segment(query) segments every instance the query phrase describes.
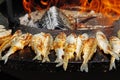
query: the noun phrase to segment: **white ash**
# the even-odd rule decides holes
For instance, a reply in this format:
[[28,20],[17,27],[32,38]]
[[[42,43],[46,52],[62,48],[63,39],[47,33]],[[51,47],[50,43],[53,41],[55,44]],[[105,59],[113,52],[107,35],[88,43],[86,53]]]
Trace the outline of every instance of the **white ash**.
[[27,13],[23,16],[22,16],[19,18],[21,26],[22,25],[32,27],[37,27],[36,22],[37,21],[40,19],[41,19],[42,16],[45,11],[46,10],[39,12],[41,11],[36,11],[38,10],[35,11],[30,13],[30,19],[28,13]]
[[70,29],[72,28],[69,26],[73,26],[71,25],[69,19],[67,17],[64,13],[62,13],[60,9],[54,6],[51,7],[47,10],[43,16],[38,22],[38,27],[41,28],[54,30],[55,29],[65,30]]

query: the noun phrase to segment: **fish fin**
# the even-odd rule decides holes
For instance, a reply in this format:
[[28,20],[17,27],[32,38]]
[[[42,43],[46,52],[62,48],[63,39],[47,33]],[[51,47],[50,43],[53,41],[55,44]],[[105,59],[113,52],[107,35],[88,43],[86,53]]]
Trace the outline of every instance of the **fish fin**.
[[32,59],[34,60],[38,59],[36,60],[42,60],[42,59],[41,55],[37,55]]
[[81,65],[80,69],[83,73],[83,71],[88,72],[88,64],[85,63]]
[[109,70],[112,70],[113,68],[116,69],[115,60],[115,59],[116,58],[112,57],[110,62],[110,66]]
[[63,65],[63,69],[66,71],[68,64],[68,62],[64,62]]
[[117,60],[119,60],[119,55],[113,52],[108,50],[109,53]]
[[59,66],[63,65],[63,61],[62,61],[55,66],[57,67],[61,67]]
[[110,63],[110,67],[109,70],[112,70],[113,68],[116,69],[115,61],[114,63]]
[[10,55],[6,55],[2,57],[2,60],[4,60],[4,64],[6,64],[8,60],[9,56]]

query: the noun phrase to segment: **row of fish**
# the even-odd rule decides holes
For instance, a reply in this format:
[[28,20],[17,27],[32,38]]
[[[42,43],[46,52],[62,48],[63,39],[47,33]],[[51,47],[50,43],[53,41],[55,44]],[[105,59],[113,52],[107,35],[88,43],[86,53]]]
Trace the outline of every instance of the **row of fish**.
[[[103,32],[101,31],[97,31],[95,37],[91,37],[86,33],[81,34],[77,35],[74,33],[70,33],[72,34],[67,35],[63,32],[60,32],[54,39],[51,34],[42,32],[38,33],[33,35],[29,33],[22,33],[21,30],[17,30],[13,35],[11,33],[9,36],[5,41],[3,41],[0,47],[0,58],[6,62],[4,63],[6,63],[10,55],[14,54],[15,52],[19,50],[24,49],[25,46],[29,46],[34,51],[36,55],[33,59],[34,60],[40,60],[43,62],[50,62],[48,55],[49,55],[51,50],[55,50],[57,58],[56,58],[55,62],[59,64],[56,65],[56,67],[62,66],[63,64],[63,69],[66,70],[68,65],[69,60],[75,58],[75,60],[81,60],[81,58],[83,58],[83,62],[80,68],[81,72],[82,71],[88,72],[88,63],[91,59],[96,51],[97,50],[97,46],[101,49],[99,50],[103,50],[104,53],[107,54],[111,55],[110,70],[114,68],[115,68],[115,60],[119,60],[120,54],[120,40],[118,37],[114,36],[110,37],[109,40],[107,38]],[[10,47],[8,51],[5,55],[1,56],[2,52],[9,47]],[[76,53],[76,56],[74,56],[74,53]],[[6,30],[4,31],[8,31],[10,30]],[[1,31],[0,34],[2,34]],[[2,39],[1,37],[0,39]]]

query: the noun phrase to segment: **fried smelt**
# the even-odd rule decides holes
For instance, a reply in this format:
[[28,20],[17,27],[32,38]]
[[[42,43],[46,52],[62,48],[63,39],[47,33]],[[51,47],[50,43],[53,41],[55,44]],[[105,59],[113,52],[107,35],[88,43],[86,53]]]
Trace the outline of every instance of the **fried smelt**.
[[77,46],[75,51],[76,53],[76,60],[81,60],[81,55],[83,48],[83,44],[84,40],[87,40],[88,38],[88,34],[86,33],[81,34],[83,35],[78,35],[77,40]]
[[21,35],[23,33],[19,30],[18,30],[12,35],[8,37],[10,38],[7,39],[1,44],[0,49],[0,59],[2,59],[2,56],[1,55],[3,51],[7,48],[11,46],[13,40],[17,37]]
[[[119,55],[120,55],[120,39],[118,37],[114,36],[113,36],[111,37],[110,38],[110,43],[112,47],[113,51],[114,52]],[[112,70],[114,67],[116,69],[115,63],[115,59],[112,55],[110,63],[110,67],[109,70]]]
[[[37,59],[38,60],[42,60],[42,62],[44,62],[48,61],[49,62],[50,61],[48,55],[50,54],[50,50],[54,49],[53,48],[53,38],[51,34],[42,32],[41,33],[35,34],[32,38],[31,42],[30,43],[31,48],[33,49],[36,55],[33,59],[33,60]],[[43,60],[42,58],[43,55]]]
[[23,34],[19,36],[16,37],[12,42],[10,46],[11,46],[7,53],[2,57],[2,60],[5,60],[5,64],[6,63],[10,55],[14,54],[17,50],[21,50],[22,49],[29,44],[30,40],[31,40],[32,36],[30,33],[26,33],[24,34]]
[[82,64],[80,68],[81,72],[82,71],[88,72],[88,62],[92,57],[96,51],[97,45],[97,40],[94,38],[90,38],[88,39],[84,42],[83,49],[83,59],[84,59]]
[[55,38],[53,45],[53,47],[56,53],[57,58],[56,58],[55,62],[59,63],[55,66],[57,67],[61,66],[63,64],[63,60],[64,52],[63,50],[65,45],[66,38],[66,34],[63,32],[62,32],[58,34]]
[[110,44],[108,40],[107,39],[107,38],[103,32],[99,31],[97,31],[96,36],[97,41],[98,43],[98,47],[102,50],[104,50],[102,51],[106,54],[109,54],[115,58],[117,60],[119,60],[119,56],[114,52],[113,52]]
[[63,67],[66,72],[66,70],[68,65],[68,61],[73,58],[74,58],[74,53],[76,49],[76,44],[77,46],[76,42],[77,38],[76,34],[72,33],[71,34],[67,36],[65,44],[64,53],[64,58]]

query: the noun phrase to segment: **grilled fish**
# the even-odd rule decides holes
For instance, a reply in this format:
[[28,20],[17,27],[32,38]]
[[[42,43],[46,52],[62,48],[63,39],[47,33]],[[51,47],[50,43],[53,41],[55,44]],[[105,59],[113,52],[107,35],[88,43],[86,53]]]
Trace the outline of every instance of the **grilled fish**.
[[114,52],[113,52],[110,44],[108,40],[107,39],[107,38],[103,32],[99,31],[96,33],[96,38],[98,43],[98,47],[102,50],[104,50],[102,51],[106,54],[109,54],[115,58],[116,60],[120,60],[119,59],[118,55]]
[[85,33],[81,35],[78,35],[77,40],[77,46],[75,51],[76,53],[76,60],[81,60],[81,55],[83,48],[83,44],[84,40],[87,40],[88,38],[88,34]]
[[12,31],[11,29],[8,30],[0,29],[1,30],[0,33],[0,44],[1,44],[6,40],[9,38],[10,38]]
[[13,54],[18,50],[20,50],[24,48],[24,47],[28,45],[32,37],[33,36],[29,33],[25,33],[27,34],[23,34],[19,36],[18,36],[12,41],[11,46],[7,53],[2,57],[2,60],[5,60],[5,64],[7,61],[9,56]]
[[80,68],[81,72],[82,71],[88,72],[88,64],[87,64],[90,59],[91,59],[93,55],[96,51],[97,45],[97,40],[94,38],[90,38],[86,40],[85,41],[83,45],[83,58],[84,60]]
[[13,40],[17,37],[21,35],[23,33],[19,30],[18,30],[12,35],[8,37],[10,38],[7,39],[1,44],[0,49],[0,60],[2,58],[1,53],[2,55],[2,51],[3,51],[7,48],[11,46]]
[[[113,51],[114,52],[120,56],[120,39],[115,36],[111,36],[113,37],[110,37],[110,43],[112,47]],[[110,67],[109,70],[112,70],[114,67],[116,69],[115,63],[115,59],[112,55],[110,63]]]
[[68,65],[68,61],[73,58],[74,58],[74,53],[76,49],[76,45],[78,44],[76,44],[77,38],[76,34],[72,33],[71,34],[67,36],[65,44],[64,52],[64,56],[63,65],[64,70],[66,70]]
[[[42,62],[48,61],[49,62],[50,61],[48,57],[49,53],[50,55],[50,50],[54,49],[53,48],[52,44],[53,46],[53,36],[52,38],[51,34],[47,33],[40,32],[42,33],[35,34],[32,38],[31,42],[30,43],[31,48],[33,49],[36,55],[33,59],[33,60],[37,59],[38,60],[42,60]],[[43,55],[43,61],[42,59],[41,55],[42,57]]]
[[56,65],[56,67],[61,66],[63,63],[63,58],[62,58],[64,55],[64,51],[63,51],[66,39],[66,34],[63,32],[62,32],[58,34],[55,39],[53,45],[53,47],[56,53],[57,58],[55,62],[60,63]]

